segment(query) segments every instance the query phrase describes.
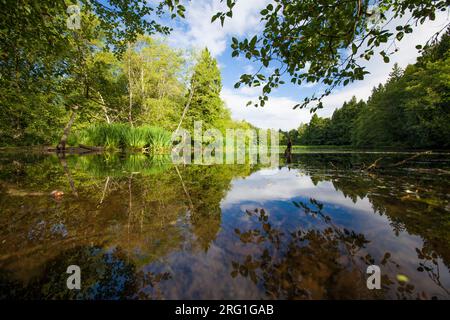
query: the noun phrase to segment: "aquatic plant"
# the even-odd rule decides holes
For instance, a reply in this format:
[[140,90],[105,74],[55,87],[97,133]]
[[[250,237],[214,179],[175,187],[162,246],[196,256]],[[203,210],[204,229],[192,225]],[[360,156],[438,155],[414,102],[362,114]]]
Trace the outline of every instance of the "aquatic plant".
[[141,128],[145,133],[146,139],[148,143],[149,151],[153,153],[163,153],[169,150],[172,144],[171,138],[171,134],[167,131],[161,128],[157,127],[146,126]]
[[171,134],[163,128],[148,126],[133,127],[126,124],[96,124],[76,132],[70,135],[68,144],[73,145],[77,145],[82,144],[92,146],[101,146],[113,150],[123,150],[127,149],[153,153],[163,153],[169,151],[171,144]]

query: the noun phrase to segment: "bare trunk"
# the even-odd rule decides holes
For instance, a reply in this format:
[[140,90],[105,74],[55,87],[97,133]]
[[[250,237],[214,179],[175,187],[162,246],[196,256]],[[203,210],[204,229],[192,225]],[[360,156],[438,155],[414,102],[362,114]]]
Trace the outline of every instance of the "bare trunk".
[[77,107],[75,107],[74,109],[73,107],[72,113],[70,117],[69,121],[66,125],[64,129],[63,134],[57,146],[57,150],[60,151],[64,151],[66,147],[67,140],[70,133],[71,128],[75,120]]
[[66,176],[67,176],[69,183],[71,189],[73,194],[77,197],[78,197],[78,193],[76,188],[68,166],[67,163],[64,152],[63,154],[59,154],[58,157],[63,168]]
[[106,180],[105,185],[103,191],[103,192],[99,205],[103,203],[109,184],[110,179],[109,175]]
[[145,97],[145,93],[144,76],[144,68],[142,64],[141,71],[141,88],[142,98],[144,101]]
[[99,91],[98,93],[99,95],[101,100],[102,106],[105,116],[107,123],[110,124],[111,122],[110,117],[109,119],[107,107],[103,98],[102,94]]
[[128,46],[129,51],[128,62],[128,80],[129,100],[129,109],[128,118],[131,125],[132,126],[133,126],[132,115],[132,111],[133,97],[132,88],[131,69],[131,47],[129,43]]
[[185,116],[190,106],[191,101],[194,93],[195,88],[193,87],[192,86],[191,90],[187,103],[183,111],[183,113],[179,123],[175,132],[177,132],[180,128],[184,119]]
[[180,180],[184,191],[187,197],[189,202],[189,205],[191,212],[189,213],[194,214],[194,206],[191,198],[185,186],[184,182],[177,166],[175,164],[175,168]]

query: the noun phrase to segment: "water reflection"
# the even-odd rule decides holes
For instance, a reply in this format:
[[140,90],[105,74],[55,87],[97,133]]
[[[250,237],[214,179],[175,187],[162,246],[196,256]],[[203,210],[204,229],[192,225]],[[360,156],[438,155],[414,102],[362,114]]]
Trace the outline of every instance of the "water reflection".
[[[186,165],[174,167],[167,158],[119,154],[96,155],[59,159],[55,156],[0,154],[0,298],[86,299],[174,299],[178,298],[241,299],[361,299],[402,298],[415,299],[450,299],[450,187],[447,171],[450,165],[450,155],[432,155],[410,163],[406,166],[369,174],[359,169],[380,155],[366,154],[295,154],[289,163],[279,168],[265,168],[257,165],[215,166]],[[66,269],[69,264],[81,265],[82,273],[82,290],[76,291],[65,290]],[[366,269],[369,264],[378,264],[382,271],[382,290],[368,290]],[[383,161],[396,161],[402,155],[390,154]]]

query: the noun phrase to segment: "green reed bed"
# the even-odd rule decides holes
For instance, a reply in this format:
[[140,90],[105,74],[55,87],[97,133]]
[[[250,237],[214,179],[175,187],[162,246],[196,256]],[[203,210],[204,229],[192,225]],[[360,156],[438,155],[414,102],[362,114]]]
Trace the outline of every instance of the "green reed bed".
[[133,127],[126,124],[96,124],[72,134],[69,138],[68,144],[73,145],[83,145],[103,147],[109,150],[127,150],[154,153],[164,153],[169,151],[172,145],[170,132],[158,127],[146,126]]
[[171,165],[171,160],[169,155],[155,155],[134,153],[134,154],[106,153],[100,155],[98,154],[79,157],[69,157],[68,162],[72,168],[76,168],[94,177],[126,177],[132,174],[141,174],[145,176],[148,176],[165,172]]

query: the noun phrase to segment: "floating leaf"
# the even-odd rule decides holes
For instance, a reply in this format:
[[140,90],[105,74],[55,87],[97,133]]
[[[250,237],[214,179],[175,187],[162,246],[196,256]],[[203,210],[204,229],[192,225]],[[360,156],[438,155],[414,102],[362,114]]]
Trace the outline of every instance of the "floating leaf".
[[405,283],[409,281],[409,278],[405,275],[401,274],[397,274],[397,276],[396,277],[399,282],[403,282]]

